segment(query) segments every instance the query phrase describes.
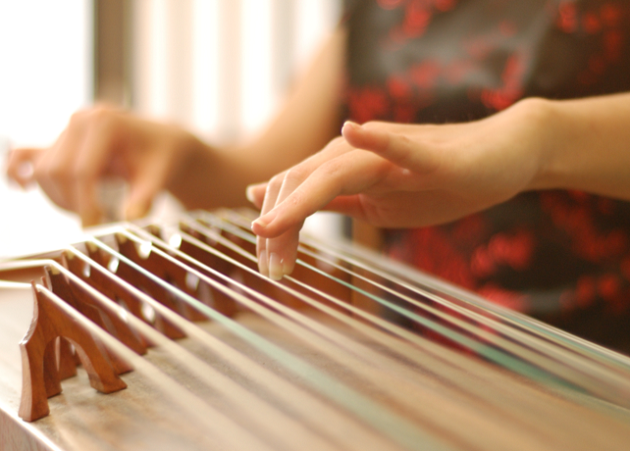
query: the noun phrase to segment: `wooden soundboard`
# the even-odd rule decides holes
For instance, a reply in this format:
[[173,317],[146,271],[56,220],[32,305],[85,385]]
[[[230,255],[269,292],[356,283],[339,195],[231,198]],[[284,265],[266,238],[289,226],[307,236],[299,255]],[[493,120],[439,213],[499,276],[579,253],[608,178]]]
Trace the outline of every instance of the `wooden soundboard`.
[[[512,312],[504,311],[466,292],[348,243],[323,243],[304,238],[296,273],[277,283],[257,274],[252,235],[247,229],[252,213],[228,210],[214,213],[198,212],[182,217],[178,225],[118,224],[96,230],[83,241],[51,253],[0,263],[0,450],[212,450],[216,449],[277,450],[398,450],[559,450],[626,449],[630,435],[630,361],[624,357]],[[45,315],[64,317],[61,336],[78,337],[75,327],[88,337],[78,347],[93,339],[114,380],[123,381],[110,394],[86,370],[86,356],[56,338],[53,346],[55,370],[62,374],[61,393],[43,399],[50,413],[41,417],[41,407],[25,408],[25,399],[37,398],[36,389],[26,390],[20,343],[35,334],[34,310],[42,322]]]

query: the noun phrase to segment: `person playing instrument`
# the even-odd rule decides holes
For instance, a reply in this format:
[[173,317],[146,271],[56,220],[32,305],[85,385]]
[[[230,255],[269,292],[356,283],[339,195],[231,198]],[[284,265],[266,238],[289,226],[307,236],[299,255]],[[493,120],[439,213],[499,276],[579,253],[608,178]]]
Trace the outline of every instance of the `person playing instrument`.
[[[85,226],[98,222],[102,213],[94,191],[101,176],[118,175],[127,179],[131,188],[123,209],[130,220],[146,214],[156,193],[167,188],[189,208],[245,205],[245,186],[268,179],[247,189],[247,196],[262,212],[252,227],[258,238],[259,268],[275,279],[291,272],[295,263],[298,233],[305,218],[320,209],[337,211],[386,229],[385,252],[510,307],[554,321],[558,325],[606,343],[618,338],[630,317],[630,193],[630,4],[621,0],[347,0],[345,18],[297,84],[277,118],[257,140],[228,150],[211,147],[177,125],[151,122],[125,112],[101,106],[75,114],[55,144],[46,149],[17,149],[11,153],[7,173],[23,186],[35,180],[56,203],[79,214]],[[28,160],[35,165],[31,179],[20,175],[19,166]],[[348,120],[336,138],[341,117]]]

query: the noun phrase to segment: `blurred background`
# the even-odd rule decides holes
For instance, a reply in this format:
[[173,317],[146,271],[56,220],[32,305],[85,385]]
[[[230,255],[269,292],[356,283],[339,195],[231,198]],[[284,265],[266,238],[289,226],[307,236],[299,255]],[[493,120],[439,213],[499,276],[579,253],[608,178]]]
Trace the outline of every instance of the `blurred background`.
[[[46,146],[51,144],[63,129],[72,113],[97,101],[103,101],[132,109],[146,116],[179,122],[213,143],[226,143],[248,138],[260,130],[275,112],[292,82],[325,36],[339,20],[340,0],[0,0],[0,172],[0,259],[55,248],[81,238],[81,229],[76,217],[55,207],[36,189],[24,192],[8,183],[4,174],[5,154],[11,146]],[[172,201],[162,199],[154,214],[166,217],[177,208]],[[335,229],[335,220],[325,222],[324,230]]]

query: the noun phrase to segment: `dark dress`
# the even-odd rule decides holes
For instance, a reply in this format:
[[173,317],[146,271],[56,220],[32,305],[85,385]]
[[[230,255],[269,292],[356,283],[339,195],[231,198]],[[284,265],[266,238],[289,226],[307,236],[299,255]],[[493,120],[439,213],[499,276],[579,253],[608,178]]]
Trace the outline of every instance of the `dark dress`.
[[[347,76],[345,96],[346,117],[361,122],[376,120],[415,123],[439,123],[469,121],[498,112],[522,98],[531,96],[564,99],[630,91],[630,2],[622,0],[348,0],[345,21],[349,32]],[[386,252],[391,256],[474,291],[498,303],[514,308],[606,345],[630,349],[630,253],[630,203],[573,191],[526,192],[499,206],[446,225],[412,230],[386,231]]]

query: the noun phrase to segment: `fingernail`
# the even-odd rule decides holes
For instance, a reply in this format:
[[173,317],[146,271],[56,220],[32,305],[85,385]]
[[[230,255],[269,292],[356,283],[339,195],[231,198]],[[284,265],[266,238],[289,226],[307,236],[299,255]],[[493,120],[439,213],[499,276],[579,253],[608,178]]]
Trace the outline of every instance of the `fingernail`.
[[269,276],[269,269],[267,256],[267,252],[268,251],[265,250],[261,251],[259,256],[258,261],[259,270],[261,274],[267,277]]
[[260,217],[256,220],[252,222],[252,229],[254,229],[254,227],[262,228],[263,229],[267,227],[275,218],[276,214],[273,210],[265,215]]
[[284,274],[283,269],[283,263],[279,255],[275,253],[271,253],[269,260],[269,277],[274,280],[281,280]]
[[267,226],[267,222],[262,219],[263,218],[259,218],[257,219],[251,223],[251,228],[253,231],[255,227],[261,228],[265,228]]
[[361,129],[361,125],[355,122],[349,120],[345,122],[342,128],[342,133],[344,129],[351,128],[356,130]]

